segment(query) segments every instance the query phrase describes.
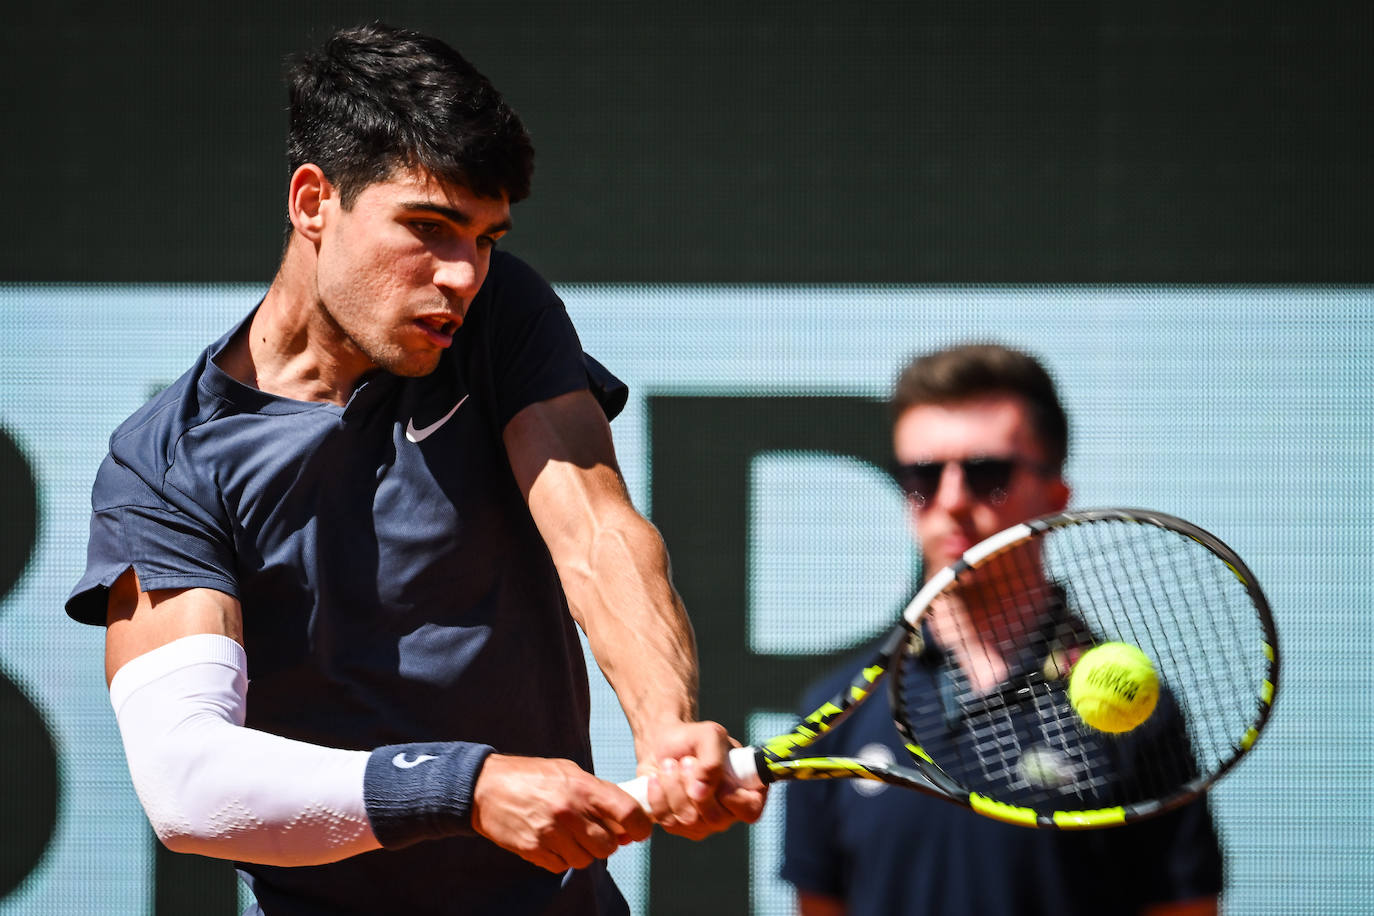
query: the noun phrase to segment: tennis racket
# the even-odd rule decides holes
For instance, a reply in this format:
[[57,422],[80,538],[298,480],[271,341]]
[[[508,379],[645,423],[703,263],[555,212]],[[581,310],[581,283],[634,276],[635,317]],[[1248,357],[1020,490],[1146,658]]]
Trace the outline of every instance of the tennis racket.
[[[1082,829],[1110,827],[1158,815],[1192,800],[1232,769],[1253,746],[1270,717],[1279,679],[1278,641],[1270,608],[1255,578],[1239,557],[1215,536],[1178,518],[1144,509],[1068,511],[1017,525],[984,540],[926,582],[904,610],[901,621],[844,690],[788,731],[756,747],[734,749],[728,763],[741,783],[755,787],[782,780],[865,778],[928,793],[1004,822],[1039,828]],[[1144,721],[1127,731],[1108,733],[1086,724],[1069,701],[1068,684],[1075,664],[1087,650],[1106,642],[1125,643],[1144,651],[1158,677],[1158,698]],[[908,766],[853,758],[808,755],[808,749],[876,691],[884,677],[897,730],[909,756]],[[622,785],[644,803],[647,780],[641,777]]]

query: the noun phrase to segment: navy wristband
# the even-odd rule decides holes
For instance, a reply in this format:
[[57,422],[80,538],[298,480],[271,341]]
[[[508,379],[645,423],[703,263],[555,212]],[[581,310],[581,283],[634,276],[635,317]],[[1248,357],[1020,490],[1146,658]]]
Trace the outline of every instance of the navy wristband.
[[490,746],[463,742],[393,744],[372,751],[366,766],[363,789],[366,811],[375,835],[384,848],[399,848],[430,839],[473,834],[471,823],[472,796],[478,774],[486,758],[494,750]]

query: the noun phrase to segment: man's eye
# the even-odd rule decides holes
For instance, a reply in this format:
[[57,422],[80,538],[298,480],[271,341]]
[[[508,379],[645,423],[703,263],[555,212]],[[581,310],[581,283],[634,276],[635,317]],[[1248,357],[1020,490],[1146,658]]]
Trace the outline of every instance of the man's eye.
[[433,235],[438,234],[441,230],[441,225],[437,222],[425,220],[418,220],[410,222],[412,230],[421,235]]
[[483,248],[494,248],[498,240],[492,236],[480,236],[477,240],[479,246]]

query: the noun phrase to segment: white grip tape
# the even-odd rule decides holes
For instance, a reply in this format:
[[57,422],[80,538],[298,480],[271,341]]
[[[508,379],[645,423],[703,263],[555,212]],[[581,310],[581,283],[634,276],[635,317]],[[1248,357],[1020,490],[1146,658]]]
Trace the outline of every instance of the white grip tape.
[[[756,749],[752,747],[741,747],[731,749],[727,758],[727,768],[737,783],[746,788],[755,789],[762,788],[763,784],[757,769]],[[649,810],[647,794],[649,776],[640,776],[633,779],[620,783],[619,787],[633,797],[645,811]]]

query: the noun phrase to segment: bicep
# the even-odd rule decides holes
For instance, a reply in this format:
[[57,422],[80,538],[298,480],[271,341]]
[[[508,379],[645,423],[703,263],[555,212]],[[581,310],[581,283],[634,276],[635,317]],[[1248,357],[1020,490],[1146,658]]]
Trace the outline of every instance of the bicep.
[[693,657],[685,615],[669,581],[666,547],[657,529],[635,509],[616,465],[607,419],[589,393],[583,390],[531,405],[514,417],[504,433],[510,461],[532,517],[556,567],[575,619],[593,641],[593,651],[604,670],[616,664],[606,652],[610,644],[598,641],[598,635],[621,631],[599,629],[612,617],[637,620],[636,627],[650,627],[666,640],[657,648],[673,658]]
[[121,667],[137,657],[182,637],[201,634],[212,634],[225,636],[243,644],[240,602],[226,593],[206,588],[196,588],[142,591],[134,569],[129,568],[111,585],[108,597],[105,663],[107,684]]
[[609,425],[601,408],[589,392],[581,390],[532,404],[518,412],[505,428],[503,436],[510,465],[536,523],[556,558],[559,544],[569,534],[576,538],[584,525],[606,514],[633,510],[617,466]]

